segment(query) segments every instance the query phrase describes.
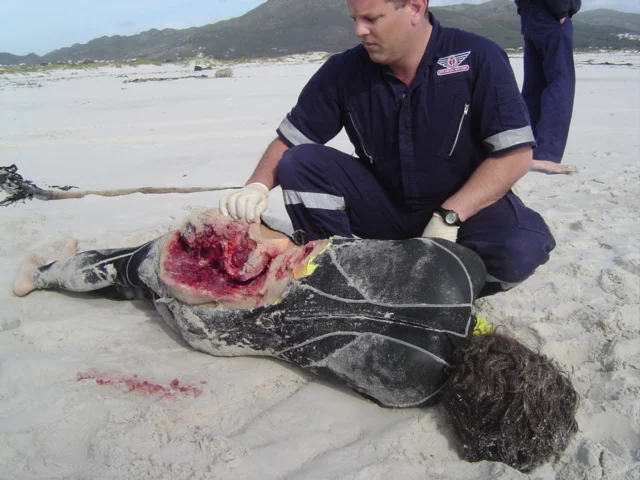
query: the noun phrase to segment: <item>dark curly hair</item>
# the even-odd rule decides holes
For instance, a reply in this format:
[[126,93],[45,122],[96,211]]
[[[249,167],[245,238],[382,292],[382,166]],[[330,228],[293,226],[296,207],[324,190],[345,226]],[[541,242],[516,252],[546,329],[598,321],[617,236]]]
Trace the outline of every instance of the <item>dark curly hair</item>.
[[552,360],[531,350],[515,339],[499,333],[492,333],[484,335],[474,335],[468,344],[456,350],[452,374],[443,390],[442,402],[456,435],[461,456],[471,462],[485,460],[503,462],[523,472],[529,471],[563,451],[578,427],[575,418],[578,402],[578,396],[568,377]]

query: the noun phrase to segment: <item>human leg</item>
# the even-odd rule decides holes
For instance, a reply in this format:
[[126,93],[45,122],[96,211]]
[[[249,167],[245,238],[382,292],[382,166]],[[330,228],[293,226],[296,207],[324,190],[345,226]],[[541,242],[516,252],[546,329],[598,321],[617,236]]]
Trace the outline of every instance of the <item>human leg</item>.
[[537,50],[535,44],[525,32],[523,24],[524,53],[523,58],[523,65],[524,73],[522,91],[523,98],[527,107],[534,136],[537,137],[537,130],[541,115],[541,101],[542,93],[546,86],[546,81],[543,70],[543,58]]
[[432,212],[410,212],[399,208],[383,190],[374,176],[358,159],[329,147],[305,144],[293,148],[287,151],[278,165],[277,178],[283,190],[287,211],[292,220],[294,228],[306,231],[311,239],[327,238],[333,235],[350,237],[354,234],[362,238],[395,239],[420,236]]
[[24,296],[34,290],[43,290],[48,289],[78,292],[88,292],[113,287],[123,298],[133,298],[138,295],[139,291],[146,288],[138,276],[137,268],[146,257],[151,242],[140,247],[124,249],[96,250],[74,254],[77,250],[77,241],[73,240],[67,243],[61,252],[49,259],[31,255],[23,260],[13,285],[13,291],[16,296]]
[[509,192],[502,199],[478,213],[463,223],[458,234],[458,242],[476,252],[484,262],[487,269],[487,284],[479,296],[484,296],[510,289],[523,281],[531,275],[537,267],[547,262],[551,251],[555,248],[555,241],[543,219],[538,213],[526,207],[515,194]]
[[12,288],[14,295],[21,297],[26,295],[36,289],[34,282],[34,277],[38,268],[54,262],[63,260],[72,256],[77,252],[77,240],[74,239],[67,242],[61,251],[57,252],[53,257],[47,259],[37,255],[31,255],[24,258],[20,265],[15,279]]
[[[566,146],[572,114],[575,89],[575,70],[573,56],[573,25],[568,17],[562,25],[545,9],[537,6],[526,9],[527,15],[523,18],[526,28],[527,36],[542,60],[542,64],[538,65],[539,73],[544,76],[545,85],[540,96],[539,117],[534,127],[534,132],[538,145],[534,150],[534,170],[550,173],[570,173],[574,171],[552,165],[553,163],[560,164]],[[525,66],[525,77],[528,72]]]
[[[524,78],[522,92],[530,117],[533,132],[536,139],[540,138],[537,133],[541,123],[542,98],[544,92],[548,85],[544,73],[543,62],[543,58],[537,50],[532,40],[527,36],[525,36],[524,57],[523,61],[524,65]],[[570,166],[563,166],[559,163],[554,161],[534,159],[531,170],[552,174],[568,174],[575,173],[575,168]],[[543,122],[542,128],[544,131],[545,127]]]

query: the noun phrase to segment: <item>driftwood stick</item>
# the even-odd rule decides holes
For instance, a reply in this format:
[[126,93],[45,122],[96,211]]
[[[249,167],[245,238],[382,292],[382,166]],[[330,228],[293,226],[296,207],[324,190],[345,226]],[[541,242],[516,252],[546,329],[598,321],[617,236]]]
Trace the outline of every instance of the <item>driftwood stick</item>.
[[70,199],[81,198],[88,195],[95,195],[111,197],[127,195],[135,193],[150,194],[188,193],[193,193],[209,191],[217,191],[231,189],[239,189],[243,187],[239,186],[233,186],[231,187],[139,187],[127,189],[101,190],[88,190],[66,191],[42,190],[50,195],[46,198],[41,198],[34,193],[34,197],[46,200]]
[[21,201],[30,200],[34,198],[41,200],[77,199],[89,195],[95,195],[111,197],[127,195],[135,193],[152,194],[187,193],[193,193],[209,191],[217,191],[243,188],[241,186],[219,187],[141,187],[126,189],[104,190],[71,190],[78,187],[67,186],[59,187],[54,190],[45,190],[18,174],[16,164],[6,167],[0,167],[0,189],[6,192],[8,196],[0,202],[0,206],[6,206]]

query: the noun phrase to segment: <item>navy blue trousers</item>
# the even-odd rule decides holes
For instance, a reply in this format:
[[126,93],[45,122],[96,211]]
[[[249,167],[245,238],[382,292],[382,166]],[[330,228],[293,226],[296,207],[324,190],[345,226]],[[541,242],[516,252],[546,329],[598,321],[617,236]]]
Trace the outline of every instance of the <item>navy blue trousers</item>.
[[[305,144],[288,149],[278,165],[277,178],[283,190],[286,208],[295,229],[305,230],[311,240],[329,237],[335,235],[349,238],[355,235],[361,238],[380,239],[406,239],[420,236],[438,205],[427,206],[420,208],[409,208],[396,201],[385,192],[370,170],[356,158],[329,147],[313,144]],[[548,260],[550,251],[555,247],[555,241],[541,216],[525,206],[515,194],[509,192],[505,197],[465,221],[458,232],[458,243],[476,252],[484,262],[488,273],[488,284],[481,296],[511,288],[531,275],[537,267]]]
[[575,71],[573,55],[573,26],[570,18],[566,18],[562,25],[542,4],[531,4],[520,11],[521,19],[521,29],[524,40],[524,78],[522,94],[529,111],[532,126],[537,145],[533,152],[533,158],[537,160],[548,160],[558,163],[562,160],[568,137],[573,108],[575,89]]

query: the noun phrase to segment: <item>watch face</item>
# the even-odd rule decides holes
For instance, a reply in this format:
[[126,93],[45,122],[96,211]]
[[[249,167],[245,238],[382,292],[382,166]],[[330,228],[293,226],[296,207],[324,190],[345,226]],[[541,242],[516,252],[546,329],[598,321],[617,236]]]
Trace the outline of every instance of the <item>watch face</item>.
[[453,225],[457,223],[458,219],[458,217],[456,213],[454,212],[447,212],[446,216],[445,217],[445,222],[450,225]]

